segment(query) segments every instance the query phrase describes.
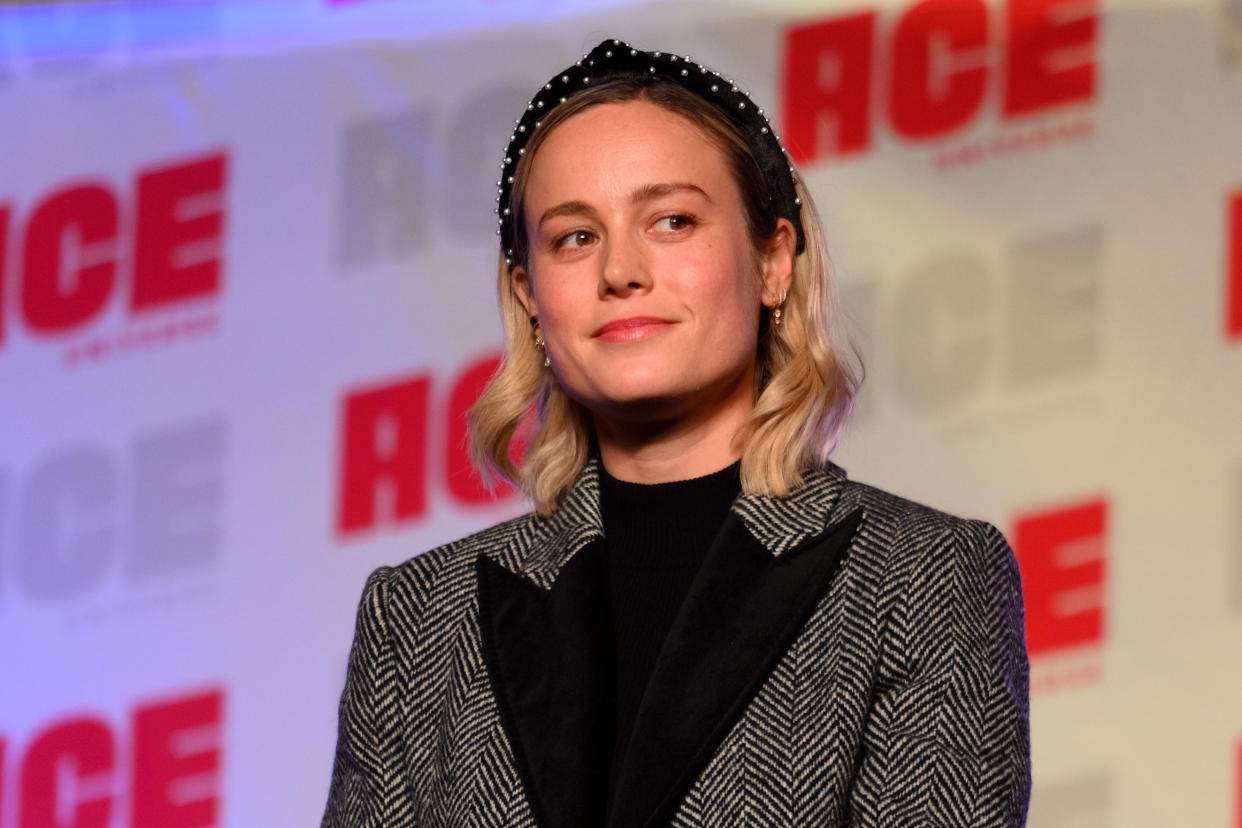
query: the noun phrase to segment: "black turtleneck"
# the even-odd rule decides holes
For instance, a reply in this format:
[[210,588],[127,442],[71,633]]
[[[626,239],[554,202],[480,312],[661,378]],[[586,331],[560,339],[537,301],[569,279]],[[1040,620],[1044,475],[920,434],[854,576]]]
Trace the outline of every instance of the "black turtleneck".
[[635,484],[614,479],[600,464],[601,505],[605,536],[615,649],[616,701],[616,739],[613,754],[610,791],[614,789],[640,702],[661,647],[691,583],[740,489],[740,462],[718,472],[695,479],[656,484]]

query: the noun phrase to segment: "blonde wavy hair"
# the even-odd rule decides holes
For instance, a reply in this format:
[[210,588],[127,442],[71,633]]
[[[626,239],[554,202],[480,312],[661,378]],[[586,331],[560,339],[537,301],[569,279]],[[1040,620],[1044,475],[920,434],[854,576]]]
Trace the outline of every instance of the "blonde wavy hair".
[[[755,405],[734,439],[741,444],[741,481],[743,492],[783,497],[801,484],[805,470],[824,464],[848,418],[863,375],[858,353],[848,338],[820,218],[810,195],[799,178],[796,184],[806,249],[794,258],[792,278],[779,327],[769,324],[766,313],[761,318],[757,355]],[[498,295],[505,335],[505,354],[497,371],[469,413],[472,458],[485,479],[505,478],[523,489],[540,515],[553,512],[589,458],[595,436],[591,414],[564,392],[534,343],[527,313],[514,290],[510,265],[502,253],[498,266]],[[746,209],[748,229],[756,252],[777,230],[777,218],[760,168],[744,136],[710,104],[673,81],[654,79],[615,79],[584,88],[548,114],[515,167],[511,201],[512,265],[528,266],[529,246],[522,203],[531,163],[541,144],[557,125],[592,106],[642,99],[689,119],[726,155]]]

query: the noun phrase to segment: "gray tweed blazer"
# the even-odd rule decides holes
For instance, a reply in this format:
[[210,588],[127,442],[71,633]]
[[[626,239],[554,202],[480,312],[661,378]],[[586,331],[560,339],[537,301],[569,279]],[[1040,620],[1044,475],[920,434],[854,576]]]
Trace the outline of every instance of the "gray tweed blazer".
[[1030,792],[1028,674],[1019,573],[1011,549],[994,525],[952,516],[848,479],[830,462],[787,499],[742,495],[735,501],[669,633],[642,701],[610,813],[605,814],[611,741],[608,627],[597,466],[591,461],[555,514],[523,516],[371,574],[364,589],[339,712],[339,734],[323,827],[398,828],[409,826],[609,826],[1023,826]]

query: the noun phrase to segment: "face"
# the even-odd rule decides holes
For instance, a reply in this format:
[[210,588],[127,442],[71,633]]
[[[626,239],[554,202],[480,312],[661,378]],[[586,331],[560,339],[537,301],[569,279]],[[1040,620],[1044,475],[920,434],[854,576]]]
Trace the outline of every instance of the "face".
[[529,313],[538,317],[553,371],[566,392],[598,417],[637,421],[680,420],[740,398],[752,405],[759,318],[765,303],[771,305],[790,279],[792,226],[784,227],[758,251],[749,237],[741,195],[724,154],[689,120],[645,100],[598,105],[570,118],[549,134],[533,159],[523,202],[530,245],[529,268],[514,268],[514,288]]

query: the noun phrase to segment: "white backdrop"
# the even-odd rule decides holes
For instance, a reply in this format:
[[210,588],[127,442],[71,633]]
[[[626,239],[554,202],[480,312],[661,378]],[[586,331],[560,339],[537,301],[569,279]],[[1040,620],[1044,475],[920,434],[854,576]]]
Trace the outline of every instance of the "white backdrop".
[[774,116],[823,212],[842,291],[869,371],[857,418],[834,457],[855,478],[1003,528],[1024,570],[1033,688],[1034,826],[1242,826],[1242,220],[1242,5],[1236,1],[930,0],[923,2],[544,3],[471,0],[453,5],[390,1],[217,2],[109,4],[0,10],[0,810],[0,827],[316,825],[327,791],[338,697],[364,575],[525,509],[513,495],[483,502],[463,464],[460,417],[496,355],[494,178],[511,125],[533,88],[607,35],[685,54],[728,73]]

